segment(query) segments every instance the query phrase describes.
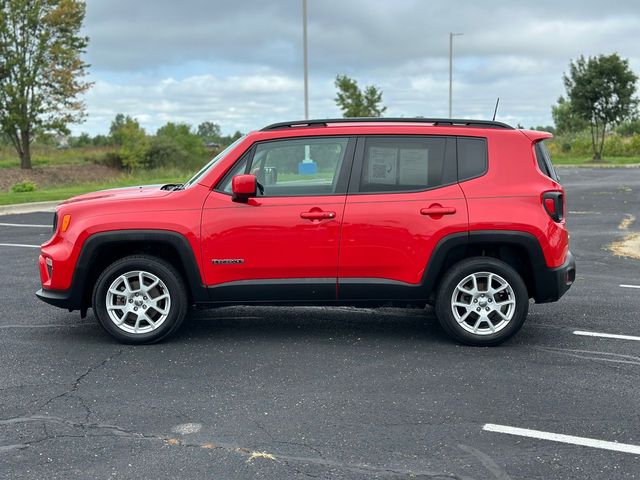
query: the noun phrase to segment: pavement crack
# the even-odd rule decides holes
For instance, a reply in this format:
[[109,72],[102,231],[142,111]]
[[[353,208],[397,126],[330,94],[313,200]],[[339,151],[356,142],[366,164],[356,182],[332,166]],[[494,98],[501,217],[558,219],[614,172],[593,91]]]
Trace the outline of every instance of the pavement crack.
[[115,358],[119,356],[123,353],[122,349],[104,359],[99,363],[89,366],[86,371],[77,377],[76,378],[69,389],[61,393],[50,398],[36,409],[39,411],[45,408],[53,402],[57,400],[68,396],[72,396],[79,399],[80,402],[83,406],[86,412],[85,417],[85,422],[89,419],[91,412],[89,408],[84,401],[79,395],[74,395],[80,387],[80,385],[84,379],[98,369],[103,367]]
[[279,440],[273,436],[269,430],[264,427],[260,422],[256,421],[256,425],[258,429],[262,431],[268,436],[269,440],[273,443],[284,445],[289,445],[298,447],[302,447],[308,449],[312,451],[322,458],[323,458],[322,452],[316,447],[308,443],[291,441]]
[[[93,423],[79,422],[59,417],[39,415],[31,415],[33,416],[16,417],[0,420],[0,426],[11,425],[34,422],[42,422],[44,435],[40,438],[33,440],[11,445],[0,446],[0,453],[6,452],[16,449],[23,449],[43,442],[65,438],[111,437],[118,437],[142,440],[159,441],[166,441],[166,437],[155,435],[149,435],[125,429],[116,425]],[[81,429],[83,434],[59,433],[53,433],[47,426],[47,424],[61,425]],[[103,433],[86,433],[95,430]]]
[[[78,428],[87,431],[96,430],[103,433],[95,434],[73,434],[69,433],[59,434],[53,433],[45,427],[45,435],[35,440],[10,445],[0,446],[0,453],[28,447],[45,441],[66,438],[109,437],[116,437],[163,442],[169,446],[215,450],[220,449],[245,455],[249,458],[255,457],[255,452],[248,448],[223,442],[197,443],[189,442],[161,435],[140,433],[116,425],[80,422],[60,417],[39,415],[16,417],[0,420],[0,426],[13,425],[31,422],[42,422],[46,424],[54,424]],[[351,463],[314,456],[302,456],[279,454],[271,451],[268,458],[281,463],[293,470],[312,478],[316,478],[313,474],[309,474],[300,470],[302,465],[311,465],[344,470],[359,474],[388,476],[397,478],[402,477],[412,478],[462,480],[461,476],[440,472],[416,471],[407,469],[383,467],[362,463]],[[261,453],[266,456],[266,451]]]

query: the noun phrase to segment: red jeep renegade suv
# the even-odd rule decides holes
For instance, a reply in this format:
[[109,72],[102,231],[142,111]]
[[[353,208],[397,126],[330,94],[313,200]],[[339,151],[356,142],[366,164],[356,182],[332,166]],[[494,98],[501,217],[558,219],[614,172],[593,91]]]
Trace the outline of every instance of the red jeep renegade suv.
[[575,279],[575,263],[569,250],[564,215],[566,201],[543,140],[552,137],[546,132],[518,130],[499,122],[443,119],[377,119],[365,118],[277,123],[239,139],[184,184],[115,189],[78,196],[60,204],[55,215],[52,238],[42,245],[39,263],[42,287],[36,295],[49,304],[81,312],[82,317],[91,306],[100,324],[120,342],[153,343],[176,331],[192,306],[203,307],[242,304],[311,305],[434,305],[441,325],[455,340],[472,345],[497,345],[515,334],[523,326],[531,297],[538,303],[557,301]]

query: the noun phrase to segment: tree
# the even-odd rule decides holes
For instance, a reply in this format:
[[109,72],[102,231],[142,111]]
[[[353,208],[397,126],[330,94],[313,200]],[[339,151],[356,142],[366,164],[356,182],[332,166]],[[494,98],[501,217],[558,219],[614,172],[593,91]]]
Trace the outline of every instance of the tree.
[[601,160],[607,128],[612,127],[632,117],[637,110],[638,100],[634,96],[636,89],[636,82],[638,78],[629,67],[628,60],[622,59],[615,53],[607,56],[603,55],[587,58],[580,56],[575,62],[571,62],[569,68],[569,75],[565,74],[563,78],[571,110],[578,117],[589,123],[594,160]]
[[156,136],[168,138],[173,141],[191,155],[197,156],[201,156],[205,153],[205,148],[200,137],[193,133],[189,124],[168,122],[156,132]]
[[206,121],[197,126],[196,134],[204,141],[207,142],[211,142],[218,141],[221,136],[221,129],[219,125],[210,121]]
[[362,91],[358,86],[357,81],[352,79],[345,75],[338,75],[335,81],[335,85],[338,91],[335,101],[338,106],[342,111],[344,117],[379,117],[386,111],[386,107],[381,105],[382,99],[382,91],[373,85],[368,86]]
[[126,168],[130,171],[140,167],[145,166],[146,157],[149,146],[149,142],[147,138],[144,130],[136,120],[129,116],[119,113],[112,122],[110,128],[110,132],[111,143],[120,147],[118,153],[122,161],[122,166]]
[[72,147],[76,147],[80,148],[85,147],[92,145],[92,140],[88,133],[83,132],[77,137],[71,137],[69,140],[69,145]]
[[181,154],[176,156],[176,162],[180,159],[178,166],[192,166],[202,161],[207,156],[206,149],[201,138],[192,132],[189,124],[168,122],[156,132],[156,136],[162,143],[156,143],[156,146],[162,146],[162,149],[166,152],[171,143],[177,148],[173,149]]
[[149,141],[143,128],[135,120],[129,119],[118,131],[118,135],[121,142],[120,147],[119,154],[122,160],[122,165],[130,171],[145,166],[145,162],[147,158],[147,154],[149,147]]
[[84,116],[84,103],[76,97],[90,87],[91,83],[83,80],[88,66],[79,57],[87,49],[88,37],[79,34],[85,15],[85,2],[80,0],[3,0],[0,4],[0,127],[14,146],[21,160],[21,168],[31,169],[31,156],[30,145],[34,136],[41,132],[68,133],[67,124],[81,121]]
[[554,121],[556,131],[560,135],[574,134],[583,131],[588,128],[589,122],[578,116],[572,107],[571,103],[562,96],[560,96],[556,105],[552,106],[552,117]]
[[125,115],[119,112],[115,117],[110,126],[109,135],[113,144],[119,146],[123,144],[125,132],[125,128],[132,126],[134,123],[137,128],[140,127],[139,123],[129,115]]
[[635,135],[640,134],[640,119],[634,119],[621,123],[616,129],[616,131],[619,135],[627,137]]
[[548,132],[554,134],[556,133],[556,129],[551,125],[545,125],[547,126],[541,125],[537,125],[539,126],[534,126],[530,127],[530,130],[541,131]]

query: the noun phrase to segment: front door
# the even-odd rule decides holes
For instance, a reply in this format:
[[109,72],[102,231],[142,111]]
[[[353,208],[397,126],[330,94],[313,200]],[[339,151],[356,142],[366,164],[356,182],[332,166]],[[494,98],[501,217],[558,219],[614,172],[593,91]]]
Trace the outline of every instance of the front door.
[[[311,137],[260,142],[253,146],[249,154],[240,159],[207,198],[203,209],[202,226],[202,248],[205,277],[213,301],[246,302],[276,301],[289,302],[315,302],[336,299],[337,269],[341,225],[346,197],[346,190],[355,141],[345,137]],[[256,175],[264,190],[246,203],[233,202],[231,194],[231,179],[235,174],[250,173]]]
[[425,269],[438,241],[447,235],[466,231],[468,226],[467,206],[463,193],[457,182],[456,137],[414,136],[370,136],[359,139],[344,215],[339,266],[339,296],[341,300],[405,300],[422,299],[426,296],[423,286]]

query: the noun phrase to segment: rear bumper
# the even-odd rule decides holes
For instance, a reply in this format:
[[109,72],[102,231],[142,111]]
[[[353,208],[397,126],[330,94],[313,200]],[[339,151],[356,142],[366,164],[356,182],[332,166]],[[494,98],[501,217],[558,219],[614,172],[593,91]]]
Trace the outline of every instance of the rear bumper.
[[573,254],[569,251],[567,254],[566,259],[563,265],[556,268],[540,267],[534,272],[535,280],[535,291],[534,300],[538,303],[545,303],[557,301],[563,296],[575,281],[576,265]]

